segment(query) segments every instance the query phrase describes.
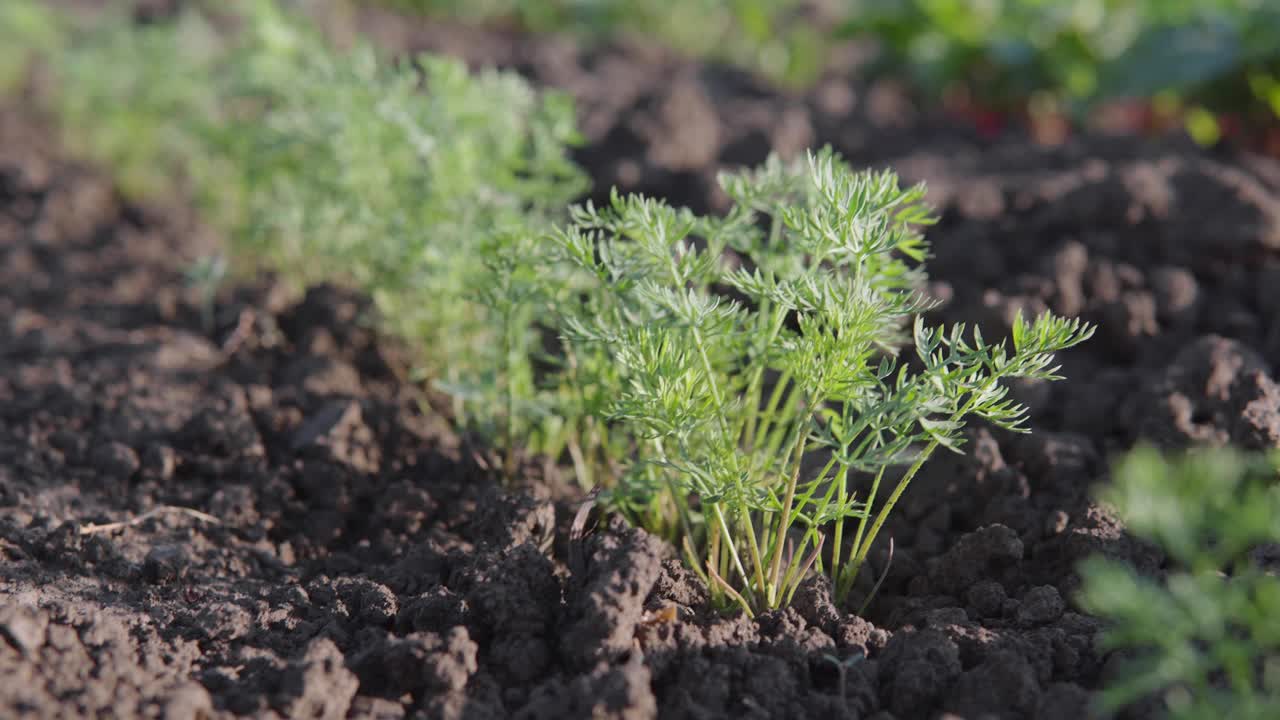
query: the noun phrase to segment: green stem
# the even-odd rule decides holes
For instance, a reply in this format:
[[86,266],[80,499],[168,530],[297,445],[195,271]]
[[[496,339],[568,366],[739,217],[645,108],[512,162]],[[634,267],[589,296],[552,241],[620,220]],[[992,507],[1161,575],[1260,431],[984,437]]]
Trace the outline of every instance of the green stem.
[[[846,519],[842,516],[835,524],[832,552],[831,576],[838,589],[842,579],[840,573],[843,532]],[[837,495],[839,506],[844,507],[848,499],[848,465],[841,462],[841,467],[836,479],[832,481],[837,483]],[[842,451],[847,452],[847,445]]]
[[592,477],[585,458],[575,433],[570,432],[566,444],[579,484],[584,490],[589,491],[594,488]]
[[507,482],[511,482],[515,472],[515,412],[516,400],[514,360],[514,342],[512,336],[514,324],[512,308],[508,307],[507,311],[504,315],[504,369],[506,382],[507,408],[505,423],[505,432],[506,444],[504,462],[504,474]]
[[[853,561],[859,554],[870,516],[870,510],[873,506],[878,494],[878,489],[886,470],[887,466],[881,466],[874,478],[866,501],[868,510],[859,521],[850,550],[850,560]],[[841,577],[837,579],[839,590],[843,591],[847,585],[852,583],[852,577],[846,578]],[[857,574],[856,567],[850,574],[852,576]],[[836,544],[836,553],[840,552],[840,546]]]
[[745,526],[744,531],[749,539],[749,548],[751,552],[752,562],[757,584],[760,592],[767,592],[765,582],[762,557],[759,546],[759,542],[755,532],[749,511],[742,512],[743,522]]
[[[721,532],[718,526],[712,524],[708,529],[707,554],[707,567],[708,573],[717,573],[720,564],[721,550]],[[716,594],[716,588],[709,585],[709,590],[713,593],[713,598]]]
[[[675,506],[682,533],[687,537],[692,538],[692,523],[688,515],[688,507],[674,481],[668,477],[667,486],[672,501]],[[653,442],[659,458],[666,460],[665,448],[661,438],[654,438]],[[652,479],[653,465],[649,465],[650,478]]]
[[714,568],[708,568],[711,577],[716,585],[720,587],[728,596],[740,605],[749,619],[753,619],[754,615],[750,603],[726,581],[723,578]]
[[808,558],[801,564],[799,557],[801,553],[797,552],[797,556],[793,561],[793,568],[788,573],[788,579],[785,584],[785,593],[781,599],[784,606],[790,604],[798,587],[815,563],[820,561],[822,549],[825,542],[825,536],[818,534],[814,549]]
[[711,580],[702,568],[702,564],[695,552],[690,538],[687,535],[682,541],[680,546],[684,554],[686,563],[709,588],[711,585]]
[[[827,480],[828,474],[837,463],[837,457],[833,454],[821,471],[812,479],[811,483],[820,484]],[[832,497],[838,489],[842,489],[841,484],[833,478],[830,486],[822,498],[819,508],[826,508],[830,504]],[[810,525],[801,542],[802,547],[809,542],[815,541],[819,534],[817,526]],[[821,573],[824,565],[820,556],[817,560],[817,567]]]
[[761,357],[757,358],[757,365],[747,389],[746,399],[753,404],[744,415],[737,434],[741,446],[747,449],[751,449],[754,443],[756,426],[764,409],[760,405],[757,395],[760,391],[764,373],[766,368],[763,355],[774,342],[785,320],[785,309],[781,308],[776,311],[773,324],[762,347]]
[[789,371],[784,371],[779,378],[772,391],[767,405],[761,416],[763,422],[753,430],[753,434],[750,439],[750,447],[754,448],[755,438],[762,433],[766,433],[775,422],[775,415],[784,393],[790,381],[791,376]]
[[[801,411],[798,403],[788,401],[782,412],[776,419],[778,421],[767,437],[762,452],[755,453],[753,457],[766,459],[776,457],[785,443],[788,435],[787,430],[788,426],[797,422],[796,415]],[[803,422],[798,427],[803,428]]]
[[791,521],[792,508],[801,468],[801,463],[806,437],[802,427],[797,427],[798,438],[794,454],[794,469],[789,478],[780,521],[772,550],[772,560],[770,576],[770,583],[767,596],[771,606],[776,599],[776,592],[781,570],[782,551]]
[[864,543],[857,545],[857,549],[846,584],[845,592],[849,589],[865,561],[868,551],[891,511],[912,479],[939,444],[938,440],[934,439],[928,444],[898,483],[893,492],[878,513],[867,535]]
[[[578,422],[574,422],[568,431],[567,446],[575,468],[575,473],[582,488],[589,490],[594,487],[594,478],[588,457],[592,450],[591,439],[594,433],[594,419],[582,413]],[[569,370],[568,375],[571,388],[580,409],[586,409],[586,396],[579,373],[577,355],[566,341],[565,361]]]
[[[866,537],[862,539],[862,528],[865,524],[866,517],[860,522],[858,536],[855,540],[852,566],[839,593],[841,597],[849,592],[856,577],[864,563],[870,547],[894,506],[914,477],[940,444],[936,438],[931,440],[900,480],[891,495],[876,516],[875,521]],[[957,423],[973,410],[977,398],[983,396],[990,385],[998,382],[1003,374],[995,373],[987,379],[986,385],[971,392],[969,398],[963,406],[949,417],[949,422]],[[885,468],[882,467],[873,483],[872,494],[868,500],[867,509],[871,508],[878,485]]]
[[744,589],[754,605],[754,594],[750,589],[750,580],[742,564],[735,544],[734,544],[722,511],[718,503],[713,503],[711,507],[722,534],[729,557],[744,583]]
[[[707,379],[712,396],[719,409],[723,409],[724,403],[714,371],[708,355],[702,335],[698,327],[691,325],[690,330],[705,371],[707,375]],[[677,287],[684,286],[674,255],[668,257],[673,284]],[[727,435],[728,431],[728,425],[723,412],[717,412],[718,421],[722,431]]]

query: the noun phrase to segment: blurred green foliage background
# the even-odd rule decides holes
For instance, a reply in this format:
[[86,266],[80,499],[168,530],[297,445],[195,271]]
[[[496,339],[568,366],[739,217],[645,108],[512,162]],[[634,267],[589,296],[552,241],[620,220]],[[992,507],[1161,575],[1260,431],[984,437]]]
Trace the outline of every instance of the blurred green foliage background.
[[795,0],[515,0],[363,0],[468,22],[509,24],[539,32],[567,32],[588,39],[647,36],[688,54],[732,63],[791,87],[804,87],[819,77],[834,48],[847,41],[867,41],[877,47],[875,73],[909,81],[922,97],[944,104],[1026,116],[1057,116],[1082,124],[1099,106],[1119,100],[1141,100],[1130,129],[1148,129],[1182,122],[1198,141],[1208,144],[1244,128],[1273,128],[1280,117],[1280,3],[1273,0]]

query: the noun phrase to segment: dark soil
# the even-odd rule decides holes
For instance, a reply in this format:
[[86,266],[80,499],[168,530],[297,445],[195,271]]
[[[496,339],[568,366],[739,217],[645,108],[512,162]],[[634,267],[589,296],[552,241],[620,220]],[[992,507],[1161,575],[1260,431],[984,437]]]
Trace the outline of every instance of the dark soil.
[[[577,504],[533,477],[522,492],[500,492],[401,376],[401,351],[366,328],[364,299],[326,286],[292,299],[269,283],[231,289],[218,299],[214,327],[204,328],[198,295],[184,286],[183,271],[208,241],[187,210],[128,204],[97,171],[69,161],[41,122],[22,112],[0,114],[0,717],[604,717],[1081,718],[1110,670],[1096,643],[1101,623],[1074,608],[1076,562],[1100,552],[1156,572],[1164,558],[1128,537],[1115,517],[1089,499],[1112,454],[1136,443],[1280,445],[1280,389],[1273,380],[1280,344],[1280,165],[1181,145],[1085,138],[1052,150],[1013,137],[991,143],[913,119],[891,90],[858,87],[835,76],[809,96],[784,96],[733,72],[696,65],[641,47],[609,47],[586,54],[559,40],[415,26],[370,15],[364,24],[392,48],[452,48],[474,61],[507,65],[580,96],[588,143],[579,156],[600,183],[653,192],[704,210],[723,206],[712,184],[716,169],[830,141],[857,163],[891,164],[910,179],[927,179],[943,222],[932,232],[934,291],[948,300],[938,319],[979,321],[991,337],[1006,331],[1014,310],[1047,308],[1099,322],[1099,336],[1063,357],[1067,382],[1018,388],[1033,408],[1034,435],[1015,437],[975,428],[965,457],[940,457],[914,483],[887,529],[896,546],[885,584],[863,619],[834,604],[823,582],[810,581],[792,608],[753,620],[709,612],[704,588],[651,536],[602,519],[580,545],[567,538]],[[193,508],[216,519],[213,523],[167,507]],[[102,525],[158,512],[124,528]]]

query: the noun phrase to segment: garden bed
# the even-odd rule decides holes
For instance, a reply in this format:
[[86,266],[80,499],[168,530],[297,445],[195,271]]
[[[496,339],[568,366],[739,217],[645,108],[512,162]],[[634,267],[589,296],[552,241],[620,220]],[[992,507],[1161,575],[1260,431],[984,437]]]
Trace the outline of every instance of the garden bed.
[[[1142,439],[1171,447],[1202,441],[1268,448],[1280,444],[1280,395],[1272,359],[1280,356],[1280,164],[1177,143],[1081,137],[1051,150],[1014,136],[986,141],[913,116],[891,89],[830,78],[809,95],[781,95],[743,76],[636,46],[580,52],[568,42],[471,31],[406,32],[385,16],[369,16],[365,28],[393,49],[454,49],[476,63],[501,63],[577,96],[587,143],[576,155],[602,192],[614,184],[702,210],[722,209],[715,171],[830,142],[856,165],[892,166],[910,180],[926,180],[943,221],[932,231],[931,282],[946,322],[979,320],[989,337],[1007,334],[1015,309],[1047,309],[1099,323],[1095,339],[1062,355],[1067,382],[1018,388],[1033,410],[1029,437],[977,428],[963,457],[939,456],[913,484],[883,534],[895,546],[885,583],[863,619],[833,604],[822,582],[809,581],[791,608],[749,618],[712,612],[702,585],[661,542],[617,522],[594,518],[585,539],[570,536],[581,496],[532,465],[520,490],[502,491],[405,378],[403,351],[362,324],[369,302],[338,288],[317,287],[294,299],[267,280],[220,294],[210,329],[182,273],[210,241],[189,209],[128,203],[100,173],[61,152],[44,119],[13,109],[0,114],[0,463],[0,703],[5,716],[105,715],[343,717],[926,717],[1079,718],[1108,677],[1109,659],[1095,645],[1101,623],[1075,609],[1076,563],[1098,552],[1158,573],[1163,559],[1090,498],[1112,455]],[[883,546],[871,554],[877,577],[887,562]]]

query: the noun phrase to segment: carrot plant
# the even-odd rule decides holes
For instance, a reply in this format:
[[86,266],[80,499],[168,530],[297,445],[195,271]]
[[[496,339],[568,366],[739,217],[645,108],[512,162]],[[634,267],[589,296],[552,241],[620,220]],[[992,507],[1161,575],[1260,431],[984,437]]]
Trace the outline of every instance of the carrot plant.
[[56,51],[63,41],[64,35],[54,13],[42,4],[31,0],[9,0],[0,6],[0,93],[11,92],[19,86],[36,54]]
[[1280,708],[1280,575],[1261,561],[1268,544],[1273,550],[1280,541],[1280,455],[1253,456],[1232,450],[1203,450],[1168,459],[1148,447],[1131,452],[1117,467],[1113,484],[1104,491],[1102,499],[1117,509],[1131,533],[1158,546],[1169,556],[1168,570],[1159,578],[1140,576],[1121,562],[1094,557],[1083,564],[1082,605],[1109,622],[1102,647],[1127,652],[1127,660],[1103,695],[1103,711],[1114,712],[1150,695],[1162,700],[1169,717],[1184,720],[1223,718],[1273,718]]
[[236,96],[268,108],[229,125],[227,136],[239,144],[252,191],[246,234],[255,256],[271,255],[275,266],[306,268],[305,280],[345,277],[371,293],[385,328],[409,340],[419,352],[420,372],[452,395],[455,419],[502,452],[509,470],[515,448],[530,443],[544,453],[552,442],[530,373],[531,315],[520,293],[527,271],[513,262],[511,239],[539,233],[585,188],[585,178],[567,157],[567,145],[575,139],[573,107],[565,96],[537,93],[516,75],[492,71],[470,74],[460,62],[425,55],[404,63],[385,62],[367,45],[346,53],[330,52],[316,32],[260,3],[244,59],[234,64],[242,74]]
[[454,419],[511,459],[517,444],[556,454],[563,445],[563,427],[531,382],[531,313],[526,304],[491,291],[512,285],[503,257],[506,239],[537,236],[586,188],[585,177],[568,158],[567,147],[576,140],[573,106],[565,95],[537,92],[515,74],[490,71],[471,73],[458,61],[426,55],[393,62],[363,43],[343,52],[332,47],[314,26],[269,0],[195,3],[173,20],[139,26],[123,13],[105,12],[90,22],[79,22],[23,0],[0,13],[0,36],[23,40],[23,57],[41,50],[23,34],[31,27],[55,26],[66,38],[60,51],[42,55],[54,85],[51,103],[73,147],[113,168],[126,193],[144,198],[164,194],[176,186],[197,200],[206,218],[225,232],[240,270],[258,267],[274,270],[291,285],[338,280],[371,294],[383,328],[411,343],[420,378],[431,378],[451,396]]
[[[791,168],[773,160],[758,171],[725,175],[721,184],[737,205],[724,218],[704,217],[643,197],[614,196],[608,207],[581,206],[554,239],[563,256],[585,279],[575,301],[561,309],[565,340],[574,356],[606,358],[617,374],[605,419],[634,441],[635,459],[605,499],[660,534],[681,539],[688,560],[723,603],[737,604],[750,613],[783,606],[812,566],[829,573],[842,597],[849,591],[889,513],[924,463],[940,448],[959,450],[964,423],[975,416],[1011,430],[1024,430],[1025,409],[1007,398],[1005,380],[1017,377],[1056,379],[1052,353],[1086,340],[1093,328],[1046,314],[1032,322],[1016,319],[1011,343],[989,344],[976,330],[929,328],[919,316],[933,305],[920,291],[927,246],[920,229],[932,222],[921,186],[902,189],[892,172],[855,172],[826,150]],[[873,480],[865,498],[848,490],[853,473],[868,473]],[[904,342],[916,346],[917,368],[895,356]],[[811,468],[805,461],[817,449],[821,461]]]

